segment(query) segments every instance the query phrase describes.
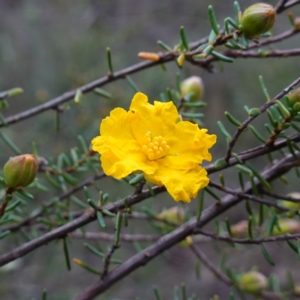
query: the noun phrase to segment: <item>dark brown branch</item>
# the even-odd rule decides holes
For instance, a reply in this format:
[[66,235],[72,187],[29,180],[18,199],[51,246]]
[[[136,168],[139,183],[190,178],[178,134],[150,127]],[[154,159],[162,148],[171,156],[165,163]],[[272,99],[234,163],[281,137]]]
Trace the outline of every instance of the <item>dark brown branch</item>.
[[107,275],[109,271],[109,264],[110,266],[112,256],[114,253],[120,246],[118,245],[113,244],[107,254],[104,261],[104,265],[101,277],[101,279],[104,279]]
[[[74,98],[79,88],[83,94],[93,91],[96,88],[117,80],[126,78],[126,76],[143,70],[158,65],[172,61],[177,57],[170,53],[166,52],[164,53],[160,53],[160,60],[156,62],[152,61],[143,61],[128,67],[121,70],[100,78],[94,81],[76,89],[65,93],[45,103],[22,112],[6,118],[4,124],[0,123],[0,128],[24,120],[41,113],[50,109],[54,109],[66,102],[74,99]],[[191,51],[207,41],[208,37],[206,37],[190,44]]]
[[253,239],[247,238],[243,238],[237,239],[239,238],[233,238],[229,236],[222,236],[202,230],[199,229],[195,229],[194,233],[199,233],[206,236],[216,240],[233,243],[242,244],[256,244],[269,243],[283,241],[291,240],[295,240],[299,239],[300,235],[300,233],[294,234],[289,234],[277,236],[258,238]]
[[[42,205],[42,208],[33,215],[25,219],[19,223],[14,225],[8,226],[4,228],[0,229],[0,232],[7,231],[5,230],[9,230],[12,232],[16,231],[22,227],[27,226],[33,223],[38,217],[42,216],[45,210],[50,208],[54,206],[56,202],[50,201],[48,201]],[[102,173],[95,175],[85,180],[72,189],[64,193],[58,197],[58,201],[62,201],[62,200],[66,199],[75,193],[83,189],[85,187],[83,186],[88,186],[92,185],[95,181],[103,178],[107,176],[103,173]]]
[[234,195],[238,197],[242,200],[243,199],[247,199],[254,202],[266,205],[270,207],[274,207],[282,211],[290,211],[290,209],[282,206],[274,202],[252,195],[241,192],[237,192],[236,190],[225,187],[217,184],[211,181],[209,184],[209,186],[216,188],[221,191],[228,194]]
[[[247,128],[248,124],[254,120],[257,116],[249,116],[242,124],[237,130],[233,136],[229,144],[225,158],[228,161],[230,158],[232,153],[233,147],[234,147],[236,142],[243,131]],[[293,89],[300,81],[300,77],[299,77],[291,84],[286,88],[284,89],[278,94],[270,101],[265,103],[265,104],[260,107],[260,112],[262,113],[267,110],[270,106],[274,105],[276,100],[280,99]]]
[[[113,234],[109,234],[102,232],[88,232],[84,233],[78,232],[72,232],[67,235],[73,238],[96,240],[114,241],[115,237]],[[120,234],[120,239],[121,241],[130,243],[138,241],[139,242],[152,242],[157,240],[162,236],[158,235],[137,234]]]
[[291,7],[296,5],[300,3],[300,1],[298,0],[293,0],[289,1],[285,0],[281,0],[283,1],[280,1],[278,5],[275,7],[276,11],[278,14]]
[[227,285],[230,286],[234,285],[233,284],[223,273],[212,264],[203,252],[193,245],[191,245],[190,248],[192,251],[202,262],[215,276]]
[[[170,233],[161,238],[157,242],[135,255],[125,262],[119,267],[107,275],[105,279],[97,282],[81,293],[81,294],[74,298],[74,300],[88,300],[92,299],[129,274],[139,267],[143,266],[160,254],[185,238],[189,235],[191,235],[194,229],[203,227],[207,223],[223,212],[240,202],[238,197],[230,195],[226,195],[221,201],[210,206],[202,212],[200,221],[198,223],[195,217]],[[294,160],[293,155],[289,155],[263,172],[262,175],[266,180],[271,181],[287,172],[287,169],[280,169],[281,165]],[[247,193],[251,192],[251,187],[250,183],[246,183],[244,191]],[[259,184],[256,180],[256,184],[259,185]],[[241,189],[236,191],[241,192]]]
[[[238,154],[239,158],[243,161],[249,160],[256,157],[269,153],[276,151],[283,148],[287,146],[287,139],[283,139],[274,143],[272,146],[268,146],[264,145],[253,148],[242,152]],[[214,165],[212,164],[209,165],[205,167],[209,174],[213,173],[219,170],[225,169],[232,166],[239,163],[238,162],[235,157],[231,157],[229,160],[227,165],[222,168],[216,169]],[[300,134],[296,133],[289,137],[292,141],[299,142],[300,140]]]
[[265,189],[261,188],[263,189],[260,189],[260,193],[261,191],[262,193],[274,198],[281,200],[287,200],[293,202],[300,202],[300,198],[296,198],[291,196],[278,194],[279,193],[274,193]]
[[[240,153],[238,155],[242,161],[246,161],[262,155],[276,151],[283,148],[287,146],[287,139],[282,139],[284,140],[276,141],[273,145],[269,147],[264,145],[256,147]],[[41,209],[37,214],[33,216],[28,218],[17,224],[4,227],[4,228],[0,229],[0,233],[4,231],[9,230],[13,232],[18,230],[24,226],[27,226],[34,223],[37,218],[42,215],[43,211]],[[222,168],[216,169],[213,163],[205,167],[209,174],[214,173],[222,169],[228,168],[238,163],[237,159],[232,157],[226,166]],[[288,137],[290,141],[299,142],[300,140],[300,134],[294,134]],[[81,184],[81,188],[86,185],[87,186],[93,183],[97,178],[91,177],[93,178],[88,179]],[[61,195],[61,200],[65,199],[76,191],[78,187],[76,187],[75,190],[73,189],[65,194]],[[74,213],[73,218],[81,216],[83,212],[79,212],[75,214]],[[150,218],[150,216],[145,215],[141,214],[140,218]],[[101,176],[100,174],[95,176]],[[169,225],[174,225],[173,223]]]
[[[231,50],[222,52],[223,55],[234,58],[265,58],[282,57],[282,58],[294,56],[299,56],[300,54],[300,50],[298,47],[297,49],[281,50],[275,50],[269,51],[271,50],[265,50],[260,52],[254,51],[253,51]],[[211,61],[213,60],[212,58]]]
[[[68,101],[72,100],[75,96],[78,89],[80,89],[83,94],[87,93],[97,88],[109,83],[120,79],[124,79],[126,76],[154,66],[172,61],[178,57],[175,53],[164,52],[160,53],[159,52],[160,60],[156,62],[148,61],[141,62],[116,72],[112,76],[111,74],[100,78],[88,84],[78,88],[75,90],[68,92],[45,103],[22,112],[6,118],[4,124],[0,123],[0,128],[4,126],[16,123],[20,121],[24,120],[48,110],[57,108],[60,105]],[[250,45],[248,49],[252,49],[265,45],[281,41],[297,33],[298,32],[294,29],[273,38],[263,39],[258,45],[254,44]],[[197,41],[190,44],[190,49],[193,50],[203,43],[207,42],[207,37]],[[209,59],[201,61],[201,65],[206,69],[209,64]]]
[[[45,244],[56,239],[61,238],[77,229],[95,220],[96,218],[94,209],[88,209],[83,215],[72,221],[64,225],[49,232],[44,235],[24,244],[10,252],[0,256],[0,266],[4,265],[9,262],[21,257]],[[151,197],[152,195],[149,190],[145,190],[144,192],[138,195],[134,195],[126,198],[127,200],[128,206],[130,206],[140,202],[145,199]],[[104,208],[109,211],[114,213],[121,209],[125,209],[125,198],[111,204],[106,205]],[[152,189],[152,191],[155,195],[165,190],[165,187],[157,187]]]

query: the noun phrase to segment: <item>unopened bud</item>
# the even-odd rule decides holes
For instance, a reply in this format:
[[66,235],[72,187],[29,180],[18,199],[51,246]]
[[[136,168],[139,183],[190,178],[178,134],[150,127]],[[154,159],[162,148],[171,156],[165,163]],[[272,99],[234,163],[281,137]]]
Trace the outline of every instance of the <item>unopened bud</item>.
[[262,274],[256,271],[249,271],[251,272],[244,273],[240,278],[238,282],[240,290],[253,294],[257,294],[259,293],[267,287],[268,281],[266,277]]
[[185,60],[185,54],[183,53],[179,55],[177,59],[177,63],[180,68],[183,64]]
[[178,206],[175,206],[168,209],[162,211],[157,217],[158,219],[163,220],[164,220],[176,223],[181,224],[184,222],[185,212],[183,208]]
[[300,30],[300,17],[296,17],[294,20],[294,27],[296,30]]
[[241,221],[231,226],[231,233],[233,237],[241,237],[247,235],[248,231],[248,221],[244,220]]
[[276,16],[276,11],[271,5],[262,3],[259,3],[252,5],[245,10],[241,18],[242,30],[246,37],[251,38],[264,33],[271,29],[274,24]]
[[158,61],[160,60],[160,56],[156,53],[148,52],[139,52],[138,55],[138,57],[145,60]]
[[182,240],[179,244],[181,247],[186,248],[192,245],[193,244],[193,240],[191,236],[187,236],[184,240]]
[[289,101],[292,108],[296,103],[300,103],[300,88],[298,88],[294,90],[289,93],[288,96],[290,101]]
[[293,292],[295,295],[296,296],[300,296],[300,286],[299,285],[295,285],[294,288]]
[[300,193],[295,193],[297,192],[288,194],[288,196],[290,196],[296,199],[299,199],[299,202],[294,202],[286,200],[284,200],[280,201],[280,205],[287,208],[291,210],[291,211],[286,212],[286,216],[290,218],[294,217],[295,215],[295,211],[300,210]]
[[8,188],[25,187],[29,185],[35,178],[38,169],[38,165],[33,155],[29,154],[24,155],[16,156],[9,159],[9,161],[4,165],[3,172],[4,177]]
[[203,93],[204,89],[203,83],[201,78],[197,76],[192,76],[182,81],[180,88],[181,88],[181,95],[189,101],[194,102],[200,99]]
[[300,231],[300,222],[296,220],[292,219],[282,219],[278,220],[279,229],[276,227],[278,226],[274,226],[272,235],[278,236],[279,235],[292,234],[299,233]]

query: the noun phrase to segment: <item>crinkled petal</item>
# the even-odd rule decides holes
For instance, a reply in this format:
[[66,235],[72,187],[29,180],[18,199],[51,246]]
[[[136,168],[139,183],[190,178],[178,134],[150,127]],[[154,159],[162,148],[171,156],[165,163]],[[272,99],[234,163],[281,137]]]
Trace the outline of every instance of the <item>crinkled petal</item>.
[[147,133],[150,132],[153,137],[158,136],[163,136],[167,135],[170,131],[174,130],[175,123],[179,116],[177,109],[173,102],[169,102],[163,103],[158,101],[154,101],[154,105],[148,103],[148,99],[147,96],[141,93],[137,93],[134,97],[131,104],[130,109],[134,115],[132,119],[131,126],[133,134],[138,142],[142,144]]
[[203,160],[211,161],[211,155],[208,151],[216,141],[216,135],[210,135],[206,133],[208,131],[205,129],[199,129],[198,125],[185,121],[176,123],[176,132],[172,132],[164,137],[168,143],[171,149],[169,154],[160,160],[160,164],[162,164],[165,166],[172,166],[172,168],[186,169],[195,167],[196,165],[201,164]]
[[154,173],[157,167],[157,163],[154,161],[149,161],[142,151],[139,145],[133,136],[131,131],[130,120],[132,116],[132,113],[120,108],[116,108],[111,112],[110,116],[103,120],[100,127],[101,136],[96,137],[92,140],[93,150],[99,152],[101,155],[101,161],[103,170],[107,175],[112,176],[118,179],[123,178],[135,171],[142,171],[150,174]]
[[179,201],[190,202],[191,198],[195,198],[199,190],[207,186],[209,182],[209,178],[207,177],[207,173],[205,169],[199,166],[192,169],[184,170],[180,169],[180,170],[171,169],[161,165],[154,174],[149,175],[145,174],[145,179],[152,183],[160,186],[164,185],[166,188],[169,194],[173,197],[175,201]]

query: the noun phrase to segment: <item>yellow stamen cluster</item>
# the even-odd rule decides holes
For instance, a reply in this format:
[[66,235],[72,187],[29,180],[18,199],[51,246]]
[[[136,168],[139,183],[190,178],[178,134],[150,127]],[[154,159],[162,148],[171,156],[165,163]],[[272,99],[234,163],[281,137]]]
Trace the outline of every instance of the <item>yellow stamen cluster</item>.
[[145,137],[145,141],[142,147],[143,152],[146,154],[149,160],[155,160],[161,158],[169,153],[170,149],[170,147],[167,143],[161,136],[157,136],[153,138],[151,138],[151,134],[152,133],[148,132]]

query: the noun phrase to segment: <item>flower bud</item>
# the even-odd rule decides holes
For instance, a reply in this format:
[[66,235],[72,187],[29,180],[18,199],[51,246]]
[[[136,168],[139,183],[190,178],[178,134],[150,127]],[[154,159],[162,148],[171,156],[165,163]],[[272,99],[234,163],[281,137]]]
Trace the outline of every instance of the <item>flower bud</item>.
[[249,271],[251,272],[244,273],[240,278],[238,282],[239,286],[240,289],[248,293],[257,294],[259,293],[267,287],[268,281],[266,277],[262,274],[258,272],[254,271]]
[[175,206],[168,209],[162,211],[157,217],[158,219],[176,223],[181,224],[184,222],[185,212],[183,208],[178,206]]
[[272,235],[276,236],[280,235],[291,234],[299,233],[300,231],[300,221],[299,221],[292,219],[279,219],[278,222],[280,229],[280,230],[275,226],[274,226]]
[[284,200],[280,201],[280,205],[284,207],[289,208],[291,211],[286,212],[286,216],[290,218],[294,217],[295,216],[295,212],[296,210],[300,210],[300,193],[299,193],[293,192],[295,193],[291,193],[287,195],[290,196],[294,198],[299,199],[299,202],[294,202],[286,200]]
[[245,10],[241,18],[242,30],[246,37],[251,38],[264,33],[271,29],[275,21],[276,12],[272,6],[268,4],[260,3],[252,5]]
[[179,243],[179,247],[180,246],[184,248],[186,248],[192,245],[193,244],[193,240],[191,236],[187,236],[186,238]]
[[294,90],[289,93],[288,96],[290,101],[289,101],[292,108],[296,103],[300,103],[300,88],[298,88]]
[[148,52],[139,52],[138,55],[138,57],[145,60],[158,61],[160,60],[160,56],[156,53]]
[[242,237],[247,235],[248,231],[248,221],[244,220],[241,221],[231,226],[231,232],[233,237]]
[[180,88],[181,88],[181,93],[182,97],[184,97],[189,101],[194,102],[198,100],[199,100],[203,93],[204,89],[203,83],[200,77],[196,76],[192,76],[182,81]]
[[300,30],[300,17],[296,17],[294,20],[294,27],[296,30]]
[[293,291],[293,292],[295,295],[296,296],[300,296],[300,286],[299,285],[295,285]]
[[9,159],[7,163],[4,165],[3,172],[4,177],[8,188],[25,187],[29,185],[34,179],[37,173],[38,165],[33,155],[29,154],[24,155],[16,156]]

